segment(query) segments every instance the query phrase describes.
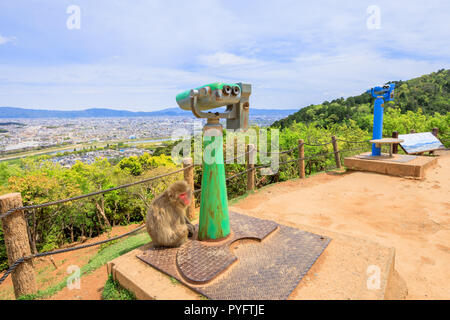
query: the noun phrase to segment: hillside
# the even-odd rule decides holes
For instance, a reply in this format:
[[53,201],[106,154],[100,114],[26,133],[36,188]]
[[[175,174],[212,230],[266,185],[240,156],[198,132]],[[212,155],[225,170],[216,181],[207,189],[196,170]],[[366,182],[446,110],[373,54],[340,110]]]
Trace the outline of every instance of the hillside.
[[[433,115],[434,113],[447,114],[450,110],[450,70],[442,69],[436,72],[406,81],[390,81],[396,84],[395,101],[385,104],[389,107],[397,108],[403,113],[410,111],[416,112],[421,108],[424,115]],[[374,99],[367,93],[360,94],[362,95],[336,99],[330,102],[326,101],[317,105],[312,105],[305,107],[283,119],[277,121],[273,123],[272,127],[278,127],[282,129],[289,126],[295,122],[309,123],[313,122],[325,127],[329,127],[336,123],[347,124],[351,118],[356,121],[358,127],[365,130],[369,130],[371,126],[370,122],[366,116],[373,114],[373,103]]]

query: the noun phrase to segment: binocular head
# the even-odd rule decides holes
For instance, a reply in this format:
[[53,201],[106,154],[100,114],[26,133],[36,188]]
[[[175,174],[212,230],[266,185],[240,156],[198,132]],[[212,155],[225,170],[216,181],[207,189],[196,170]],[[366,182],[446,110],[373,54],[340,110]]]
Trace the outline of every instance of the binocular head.
[[387,84],[381,87],[378,86],[368,90],[366,92],[371,94],[374,98],[383,98],[385,102],[394,100],[394,95],[395,85],[396,84],[392,83],[391,84]]
[[[249,105],[249,97],[251,93],[251,84],[238,83],[234,84],[217,82],[182,92],[176,96],[177,103],[181,109],[192,111],[197,118],[223,118],[227,119],[227,129],[247,129],[248,125]],[[226,113],[221,113],[217,112],[213,113],[204,113],[203,111],[215,109],[223,106],[227,106]]]
[[181,109],[187,110],[191,110],[191,98],[196,95],[198,99],[198,108],[201,110],[209,110],[228,105],[238,103],[241,97],[241,87],[237,84],[232,84],[220,83],[218,82],[199,87],[194,89],[185,91],[177,95],[176,98],[177,103]]

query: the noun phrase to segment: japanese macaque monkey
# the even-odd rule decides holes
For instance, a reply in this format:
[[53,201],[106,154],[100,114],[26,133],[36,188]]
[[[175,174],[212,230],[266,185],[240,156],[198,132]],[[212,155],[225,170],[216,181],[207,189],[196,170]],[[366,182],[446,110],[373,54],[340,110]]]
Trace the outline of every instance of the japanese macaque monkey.
[[148,210],[146,218],[146,228],[153,242],[154,247],[179,247],[190,237],[194,234],[195,228],[186,216],[186,209],[190,204],[192,197],[192,192],[186,181],[178,181],[169,186],[168,189],[153,200]]

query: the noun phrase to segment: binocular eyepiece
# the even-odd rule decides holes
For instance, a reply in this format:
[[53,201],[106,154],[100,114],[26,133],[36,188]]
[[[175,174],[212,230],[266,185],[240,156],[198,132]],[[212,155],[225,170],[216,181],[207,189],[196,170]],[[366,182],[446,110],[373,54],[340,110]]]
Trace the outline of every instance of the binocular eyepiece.
[[225,85],[224,84],[222,91],[224,95],[229,95],[238,96],[240,93],[240,87],[236,85],[235,86]]
[[222,91],[224,95],[230,95],[232,92],[231,86],[227,85],[224,85]]

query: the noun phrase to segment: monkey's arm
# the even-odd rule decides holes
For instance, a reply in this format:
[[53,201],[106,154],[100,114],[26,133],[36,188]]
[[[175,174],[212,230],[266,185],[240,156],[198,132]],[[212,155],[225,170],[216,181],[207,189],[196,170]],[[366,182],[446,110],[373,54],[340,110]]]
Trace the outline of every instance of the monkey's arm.
[[184,216],[184,218],[186,225],[188,229],[188,237],[192,237],[193,236],[195,231],[195,227],[189,220],[187,216]]
[[158,245],[162,246],[173,247],[177,247],[184,243],[188,236],[188,230],[186,224],[179,224],[174,226],[169,226],[161,230],[156,236],[158,240]]

